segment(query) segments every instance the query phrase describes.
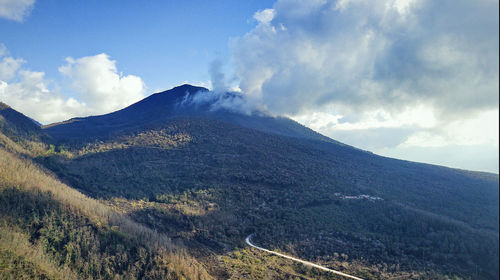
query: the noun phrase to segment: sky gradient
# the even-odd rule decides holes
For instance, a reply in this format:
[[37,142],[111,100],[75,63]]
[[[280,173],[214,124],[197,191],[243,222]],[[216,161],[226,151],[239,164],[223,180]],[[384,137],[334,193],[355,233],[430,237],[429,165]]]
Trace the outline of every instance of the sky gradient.
[[0,101],[45,124],[73,117],[107,113],[122,108],[151,94],[184,83],[204,86],[217,91],[237,90],[246,96],[249,104],[277,115],[286,115],[313,129],[342,142],[383,155],[410,160],[498,173],[498,93],[499,87],[498,56],[498,0],[465,1],[389,0],[366,1],[352,0],[328,1],[324,0],[298,1],[289,0],[269,1],[104,1],[0,0]]

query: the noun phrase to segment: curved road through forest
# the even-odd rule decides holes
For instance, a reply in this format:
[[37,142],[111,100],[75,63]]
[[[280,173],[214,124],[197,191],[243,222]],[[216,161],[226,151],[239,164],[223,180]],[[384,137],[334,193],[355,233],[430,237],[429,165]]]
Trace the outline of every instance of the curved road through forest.
[[285,258],[298,262],[302,263],[306,265],[310,266],[326,271],[342,276],[347,278],[359,280],[364,280],[361,278],[357,277],[338,271],[327,268],[310,262],[299,259],[283,254],[260,247],[255,245],[251,243],[251,237],[255,234],[250,234],[245,240],[248,245],[259,250],[272,254]]

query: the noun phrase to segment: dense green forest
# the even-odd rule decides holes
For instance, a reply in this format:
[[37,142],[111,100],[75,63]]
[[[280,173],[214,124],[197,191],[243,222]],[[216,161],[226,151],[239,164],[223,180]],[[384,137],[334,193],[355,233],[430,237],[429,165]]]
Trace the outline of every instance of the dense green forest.
[[[109,279],[115,277],[148,278],[287,279],[341,279],[336,276],[250,249],[244,243],[245,237],[255,232],[254,243],[367,279],[498,279],[498,175],[466,171],[385,158],[342,144],[282,119],[242,116],[235,121],[233,113],[203,113],[187,110],[165,113],[156,105],[174,109],[175,93],[182,97],[182,92],[172,91],[158,94],[123,110],[104,116],[73,120],[41,129],[29,124],[18,126],[23,117],[12,112],[0,115],[1,177],[1,217],[3,236],[22,236],[20,249],[12,249],[0,241],[0,273],[11,276],[20,266],[25,273],[37,277],[57,278],[64,269],[77,278]],[[38,251],[39,259],[27,257],[23,250]],[[360,195],[379,199],[348,199]],[[78,138],[74,131],[91,131]]]

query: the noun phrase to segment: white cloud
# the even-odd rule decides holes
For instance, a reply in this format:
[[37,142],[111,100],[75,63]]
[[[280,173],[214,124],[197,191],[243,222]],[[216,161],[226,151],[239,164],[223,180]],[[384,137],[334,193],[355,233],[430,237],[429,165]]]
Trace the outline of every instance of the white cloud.
[[377,110],[369,112],[359,112],[354,118],[338,114],[330,106],[330,111],[310,111],[301,115],[293,116],[293,119],[326,135],[342,142],[383,155],[410,160],[427,162],[461,168],[494,172],[498,173],[499,121],[499,109],[485,110],[467,118],[441,121],[437,119],[435,114],[426,107],[421,106],[414,108],[409,108],[395,115],[382,110]]
[[110,59],[108,55],[103,53],[93,56],[82,57],[78,59],[68,58],[66,60],[67,64],[60,67],[59,71],[71,79],[73,88],[80,94],[80,99],[85,101],[88,107],[89,112],[96,114],[108,113],[114,110],[122,108],[140,100],[145,97],[146,86],[140,77],[132,75],[124,75],[118,72],[116,66],[116,61]]
[[448,166],[462,169],[475,170],[498,173],[499,171],[499,166],[498,155],[499,151],[498,147],[491,147],[483,145],[468,145],[464,146],[448,145],[447,146],[435,147],[418,147],[414,146],[410,147],[401,147],[377,150],[377,153],[386,156],[415,161]]
[[265,9],[255,13],[253,17],[260,23],[263,24],[268,24],[271,22],[275,15],[276,14],[274,9]]
[[395,109],[402,106],[425,103],[441,113],[449,115],[459,107],[461,113],[473,113],[484,108],[491,108],[498,99],[498,34],[498,14],[494,13],[499,3],[460,1],[449,4],[443,2],[390,0],[381,1],[291,1],[283,0],[277,2],[272,9],[257,12],[256,16],[261,24],[233,44],[233,58],[241,89],[251,97],[257,99],[272,111],[279,113],[297,114],[301,111],[327,104],[340,104],[364,109],[383,106]]
[[6,47],[3,43],[0,43],[0,57],[2,57],[8,54],[8,51]]
[[0,0],[0,18],[3,18],[16,21],[21,22],[29,15],[34,6],[35,0]]
[[478,114],[475,117],[464,120],[457,120],[449,123],[445,123],[440,126],[429,131],[419,131],[409,136],[404,142],[399,145],[401,147],[441,147],[449,145],[471,146],[474,145],[487,145],[498,148],[499,123],[498,118],[499,114],[499,110],[490,110]]
[[442,147],[447,145],[448,144],[446,140],[442,135],[438,135],[428,132],[416,132],[408,137],[405,142],[399,145],[399,146],[404,147],[413,147],[411,146],[420,147]]
[[216,92],[224,92],[228,90],[227,82],[223,71],[222,70],[222,63],[219,59],[215,59],[210,65],[209,71],[211,80],[210,81],[210,85],[212,90]]
[[63,120],[84,113],[86,108],[84,104],[72,98],[66,98],[56,92],[49,90],[47,81],[45,80],[43,72],[34,72],[25,70],[21,70],[18,75],[20,80],[17,82],[8,84],[6,81],[0,81],[0,100],[32,118],[43,123],[49,123]]
[[[115,61],[109,59],[109,55],[103,54],[75,59],[68,58],[67,63],[59,68],[62,73],[70,78],[71,87],[80,94],[76,97],[69,97],[60,93],[61,86],[46,79],[44,72],[30,71],[22,68],[22,64],[27,63],[21,58],[14,58],[6,55],[0,62],[0,100],[17,110],[40,122],[45,124],[64,120],[78,116],[107,113],[124,107],[143,98],[146,87],[140,77],[118,73]],[[9,53],[4,46],[4,54]],[[63,89],[67,93],[68,89]]]
[[492,122],[492,112],[498,112],[499,71],[498,34],[498,1],[470,1],[384,0],[364,1],[360,0],[314,1],[279,0],[272,6],[272,16],[265,17],[262,11],[255,14],[259,24],[244,36],[234,41],[231,47],[235,73],[240,81],[240,89],[254,102],[266,107],[273,113],[289,115],[300,122],[338,140],[377,152],[389,149],[444,147],[480,147],[481,151],[498,149],[498,128],[498,122]]
[[[289,117],[313,129],[327,134],[331,134],[335,131],[356,131],[372,129],[387,128],[398,128],[431,129],[437,125],[437,120],[433,111],[423,105],[418,106],[403,108],[395,112],[387,111],[382,108],[378,108],[368,111],[359,111],[355,113],[349,111],[347,115],[335,113],[335,108],[331,106],[327,108],[330,112],[326,110],[310,110],[300,114]],[[355,115],[354,119],[349,115]]]
[[338,125],[343,116],[337,114],[319,111],[310,111],[299,115],[289,116],[289,117],[302,124],[316,131],[320,131],[324,132],[330,128]]
[[23,63],[25,63],[26,62],[22,59],[18,58],[16,59],[12,57],[4,57],[0,62],[0,80],[8,81],[15,77],[16,73],[20,68]]
[[9,52],[4,44],[0,44],[0,57],[4,56],[0,62],[0,100],[32,118],[43,123],[47,123],[64,120],[74,116],[82,114],[86,111],[85,104],[72,98],[66,98],[57,92],[49,89],[49,83],[45,78],[45,72],[36,72],[22,69],[22,65],[27,62],[24,59],[7,56]]

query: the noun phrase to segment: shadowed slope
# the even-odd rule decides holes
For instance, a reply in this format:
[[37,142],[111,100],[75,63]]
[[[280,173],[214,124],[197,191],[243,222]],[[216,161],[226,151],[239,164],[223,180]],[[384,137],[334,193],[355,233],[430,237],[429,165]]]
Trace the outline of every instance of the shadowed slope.
[[[126,213],[137,222],[184,241],[190,252],[197,256],[221,278],[235,277],[259,279],[268,273],[246,274],[253,269],[238,269],[240,262],[249,258],[239,258],[241,242],[249,234],[255,231],[263,247],[310,260],[320,260],[321,264],[339,270],[348,259],[352,265],[346,272],[367,279],[407,278],[414,274],[429,279],[459,276],[477,279],[498,279],[498,175],[466,171],[381,157],[337,142],[315,133],[289,120],[253,114],[249,116],[223,110],[211,110],[210,103],[190,104],[185,97],[197,94],[212,94],[201,89],[185,85],[166,92],[153,95],[122,110],[106,115],[79,119],[45,128],[57,143],[54,152],[37,157],[37,161],[54,172],[60,179],[84,193]],[[268,263],[264,267],[274,271],[278,264]],[[312,275],[298,268],[297,275]],[[221,256],[227,257],[223,265],[218,261]]]
[[[134,218],[152,227],[164,230],[192,243],[195,251],[204,246],[217,251],[240,244],[246,234],[257,232],[266,248],[295,248],[297,256],[305,259],[327,258],[331,252],[345,251],[354,260],[364,260],[369,263],[404,264],[406,272],[413,267],[437,266],[432,270],[450,274],[471,275],[476,265],[482,268],[482,279],[488,279],[497,274],[498,253],[494,250],[498,237],[498,177],[492,174],[471,172],[386,158],[336,143],[289,137],[266,133],[230,123],[202,117],[173,117],[157,125],[122,134],[109,142],[96,143],[92,151],[69,159],[56,156],[39,159],[62,179],[91,196],[112,201],[116,199],[144,200],[154,204],[132,212]],[[363,194],[383,198],[376,202],[361,200],[342,200],[336,193],[354,196]],[[150,142],[131,141],[144,134],[150,135]],[[174,143],[162,146],[155,144],[170,139],[179,139]],[[205,208],[188,210],[196,205],[216,209],[207,213]],[[360,274],[361,278],[375,278],[371,276]],[[190,199],[173,199],[193,195]],[[190,215],[193,211],[206,214]],[[175,135],[186,135],[182,140]],[[178,212],[177,207],[188,212]]]
[[47,141],[49,136],[44,132],[42,131],[41,127],[32,120],[21,113],[13,109],[9,106],[1,102],[0,103],[0,131],[6,136],[14,140],[19,141],[24,141],[28,140],[35,141]]

